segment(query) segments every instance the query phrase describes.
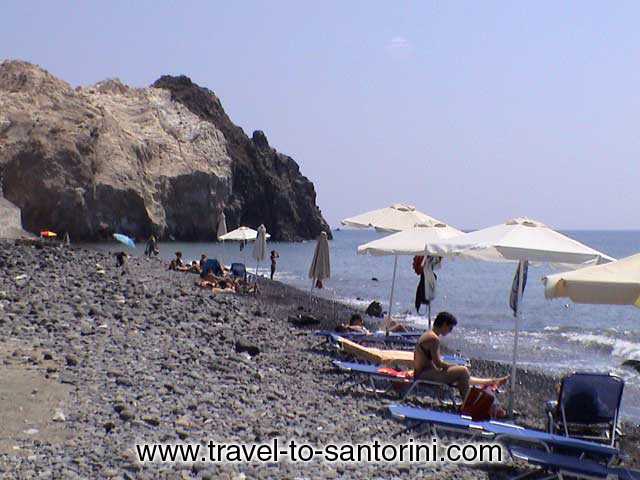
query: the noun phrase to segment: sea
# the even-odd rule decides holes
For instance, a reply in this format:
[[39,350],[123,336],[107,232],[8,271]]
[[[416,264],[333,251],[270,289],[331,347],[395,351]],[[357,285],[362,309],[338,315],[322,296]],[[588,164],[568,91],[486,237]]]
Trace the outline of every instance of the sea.
[[[530,266],[526,288],[520,310],[519,365],[558,374],[579,371],[611,372],[623,378],[626,383],[623,398],[623,416],[640,422],[640,372],[622,364],[627,360],[640,360],[640,309],[631,306],[577,305],[567,299],[545,300],[541,277],[560,271],[548,266]],[[467,356],[507,362],[512,360],[514,319],[508,300],[516,264],[458,260],[445,260],[436,272],[438,279],[436,297],[432,304],[432,316],[444,309],[458,317],[458,326],[445,340],[446,346]],[[357,255],[357,246],[384,236],[374,230],[333,230],[333,239],[330,243],[331,278],[325,282],[322,290],[313,289],[313,294],[364,308],[373,300],[381,301],[384,309],[388,309],[394,261],[394,256]],[[213,243],[192,243],[173,242],[159,244],[160,254],[165,260],[171,259],[176,251],[182,251],[186,260],[197,260],[203,252],[226,263],[244,262],[249,270],[265,276],[269,274],[269,259],[258,266],[251,256],[251,243],[241,251],[237,242]],[[268,251],[276,250],[279,254],[275,279],[302,289],[311,290],[312,282],[307,277],[316,241],[295,243],[268,242]],[[392,312],[417,328],[427,328],[426,306],[418,315],[413,305],[419,277],[412,270],[412,256],[399,257]],[[621,258],[640,251],[640,231],[568,231],[563,233],[612,257]],[[101,250],[123,249],[117,243],[93,245]],[[142,256],[145,244],[139,244],[133,253]]]

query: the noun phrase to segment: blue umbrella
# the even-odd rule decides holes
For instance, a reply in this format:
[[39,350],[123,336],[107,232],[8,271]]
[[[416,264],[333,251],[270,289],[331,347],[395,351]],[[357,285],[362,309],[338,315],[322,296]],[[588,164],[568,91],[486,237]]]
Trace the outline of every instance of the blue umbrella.
[[118,242],[122,243],[131,248],[135,248],[135,244],[133,240],[129,237],[125,235],[116,233],[112,235]]

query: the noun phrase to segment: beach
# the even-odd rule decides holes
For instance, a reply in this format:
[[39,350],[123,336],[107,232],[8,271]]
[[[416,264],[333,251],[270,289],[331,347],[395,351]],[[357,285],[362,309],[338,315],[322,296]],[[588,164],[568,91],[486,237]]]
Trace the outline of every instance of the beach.
[[[215,442],[262,443],[277,438],[319,445],[390,440],[404,428],[388,414],[387,406],[396,399],[335,386],[345,377],[333,368],[330,354],[317,346],[320,340],[312,334],[315,329],[333,328],[336,318],[346,320],[356,307],[321,298],[281,283],[261,279],[259,296],[217,295],[195,286],[196,275],[167,271],[165,263],[156,258],[130,257],[124,271],[115,267],[115,258],[106,252],[73,247],[19,245],[2,241],[0,257],[0,374],[14,389],[3,388],[0,405],[6,428],[0,441],[0,473],[7,478],[466,478],[503,478],[510,470],[510,464],[498,467],[453,465],[296,463],[254,464],[139,464],[133,448],[136,443],[198,443]],[[536,428],[544,428],[544,401],[555,397],[556,377],[537,371],[520,370],[517,403],[520,424]],[[640,467],[639,429],[627,424],[621,444],[626,466]],[[473,358],[470,371],[477,376],[495,376],[508,372],[509,365]],[[287,319],[303,314],[314,316],[319,323],[307,328],[296,327]],[[396,441],[405,441],[408,434],[401,434]],[[432,405],[426,396],[421,404]]]

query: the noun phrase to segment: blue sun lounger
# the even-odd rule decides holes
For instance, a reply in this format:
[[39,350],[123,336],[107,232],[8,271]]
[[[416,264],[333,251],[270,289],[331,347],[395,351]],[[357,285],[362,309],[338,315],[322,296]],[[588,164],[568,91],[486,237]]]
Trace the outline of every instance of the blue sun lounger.
[[404,421],[411,421],[430,425],[435,433],[437,427],[442,429],[475,436],[488,437],[496,441],[528,443],[542,446],[549,451],[555,449],[605,460],[607,464],[617,457],[619,450],[611,446],[574,438],[526,428],[512,424],[494,421],[477,422],[468,417],[449,413],[399,405],[392,405],[388,408],[392,416]]
[[[364,377],[362,382],[356,384],[363,385],[369,384],[368,390],[378,393],[386,393],[390,391],[395,387],[406,387],[399,392],[403,401],[421,386],[425,386],[433,390],[439,400],[443,403],[447,403],[444,397],[448,397],[449,403],[455,405],[454,393],[451,389],[450,385],[444,383],[425,380],[415,380],[391,375],[379,370],[383,367],[379,365],[365,364],[334,360],[333,365],[341,371]],[[447,356],[443,357],[446,362],[459,365],[466,365],[468,360],[460,357]],[[386,384],[387,388],[379,389],[376,382]]]
[[[512,458],[525,462],[551,474],[551,476],[545,477],[545,480],[556,478],[562,480],[565,475],[574,478],[589,480],[640,480],[640,472],[620,467],[610,467],[591,460],[534,449],[517,446],[511,446],[507,448]],[[523,478],[536,471],[529,471],[511,480]]]

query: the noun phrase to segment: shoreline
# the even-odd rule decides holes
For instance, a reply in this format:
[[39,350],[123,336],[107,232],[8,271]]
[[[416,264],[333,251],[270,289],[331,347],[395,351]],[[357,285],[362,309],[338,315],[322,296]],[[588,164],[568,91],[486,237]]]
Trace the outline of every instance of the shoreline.
[[[356,308],[337,301],[316,297],[286,284],[260,279],[261,296],[216,295],[194,286],[196,275],[168,271],[160,259],[130,258],[125,276],[115,266],[115,259],[102,252],[80,248],[15,246],[13,242],[0,241],[0,313],[4,319],[0,324],[3,366],[17,374],[28,372],[25,383],[35,385],[23,394],[35,404],[32,417],[20,419],[5,446],[0,442],[0,472],[14,478],[33,477],[50,472],[54,477],[111,478],[126,474],[138,478],[238,478],[274,478],[304,476],[334,478],[413,478],[419,475],[442,478],[486,478],[486,470],[459,465],[334,465],[330,464],[224,465],[140,465],[131,458],[135,441],[175,443],[205,441],[267,442],[272,438],[294,438],[315,444],[370,441],[374,438],[388,438],[404,428],[385,412],[392,398],[337,391],[335,386],[344,376],[332,370],[330,359],[313,348],[320,341],[310,333],[317,329],[330,329],[337,318],[345,321]],[[519,394],[515,408],[523,413],[518,422],[534,428],[544,428],[543,401],[554,398],[557,378],[534,370],[518,370]],[[631,467],[640,467],[639,428],[627,424],[621,445]],[[510,365],[472,358],[472,375],[493,376],[509,371]],[[287,318],[304,312],[320,319],[320,324],[306,330],[292,326]],[[15,408],[0,399],[0,409]],[[60,410],[65,420],[52,421]]]

